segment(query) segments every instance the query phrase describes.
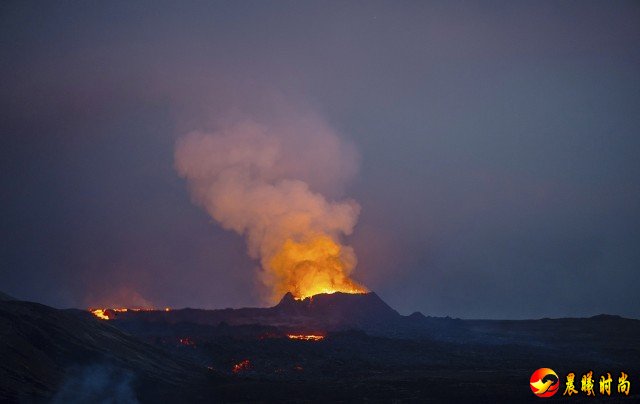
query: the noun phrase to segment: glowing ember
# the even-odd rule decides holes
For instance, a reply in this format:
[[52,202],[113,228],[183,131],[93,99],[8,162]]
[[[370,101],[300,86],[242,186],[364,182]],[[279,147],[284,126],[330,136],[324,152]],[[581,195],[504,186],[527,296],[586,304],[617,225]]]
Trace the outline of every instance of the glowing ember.
[[187,337],[183,338],[179,338],[179,342],[181,345],[188,346],[194,346],[194,348],[196,344],[195,343],[191,338]]
[[294,334],[289,334],[286,336],[290,339],[298,340],[311,341],[319,341],[324,339],[324,335],[316,335],[310,334],[312,335]]
[[247,359],[246,359],[234,365],[232,369],[232,372],[236,374],[245,371],[249,370],[251,368],[251,364],[249,360]]

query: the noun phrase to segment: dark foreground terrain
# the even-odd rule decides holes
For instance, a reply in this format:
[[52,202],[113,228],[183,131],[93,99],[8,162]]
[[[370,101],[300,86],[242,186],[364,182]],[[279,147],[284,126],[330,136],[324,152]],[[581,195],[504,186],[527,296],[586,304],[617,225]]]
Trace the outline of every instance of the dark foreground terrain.
[[[150,311],[111,313],[112,320],[100,320],[84,310],[58,310],[43,305],[0,297],[0,401],[19,402],[139,402],[353,401],[514,402],[524,400],[541,400],[530,393],[529,378],[534,369],[548,366],[557,372],[562,382],[561,391],[550,400],[586,401],[584,394],[568,398],[562,396],[566,374],[573,371],[579,377],[591,369],[594,373],[596,396],[588,401],[638,401],[640,389],[640,321],[605,315],[582,319],[548,319],[525,321],[488,321],[425,317],[418,313],[402,317],[372,293],[365,295],[322,295],[299,302],[287,296],[275,307],[262,309]],[[600,397],[596,380],[608,371],[614,380],[611,397]],[[628,372],[632,393],[627,397],[617,393],[616,384],[620,371]],[[287,334],[311,334],[324,336],[321,341],[290,340]]]

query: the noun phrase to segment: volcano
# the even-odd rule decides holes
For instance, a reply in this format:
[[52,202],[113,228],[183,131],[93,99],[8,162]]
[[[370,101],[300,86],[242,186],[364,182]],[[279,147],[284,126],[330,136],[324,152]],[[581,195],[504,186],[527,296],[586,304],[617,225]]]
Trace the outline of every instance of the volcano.
[[113,323],[128,330],[139,329],[159,324],[213,326],[225,325],[232,326],[248,326],[273,327],[285,332],[334,332],[355,329],[372,332],[379,332],[403,321],[406,317],[401,315],[387,304],[375,292],[353,294],[338,292],[329,294],[320,294],[297,300],[291,293],[287,293],[276,306],[265,308],[251,308],[208,310],[186,308],[177,310],[163,311],[127,311],[113,312]]
[[387,304],[374,292],[354,294],[337,292],[330,294],[320,294],[302,299],[295,299],[291,293],[287,293],[278,304],[271,309],[278,317],[283,318],[295,319],[301,325],[311,323],[327,330],[332,330],[348,328],[367,328],[391,321],[397,320],[401,317],[399,313],[393,309]]

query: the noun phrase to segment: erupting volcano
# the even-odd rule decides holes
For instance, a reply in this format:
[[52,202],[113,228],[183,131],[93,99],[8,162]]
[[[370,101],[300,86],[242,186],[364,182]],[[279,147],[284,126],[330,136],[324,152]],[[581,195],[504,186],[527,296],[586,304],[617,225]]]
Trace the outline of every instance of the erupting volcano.
[[358,157],[351,145],[341,140],[335,132],[315,116],[305,115],[266,126],[248,120],[211,132],[193,132],[186,135],[176,144],[175,165],[180,175],[187,179],[194,202],[200,205],[224,228],[245,236],[250,257],[260,260],[262,270],[258,276],[267,290],[265,296],[268,303],[275,303],[287,292],[300,299],[322,293],[364,293],[369,290],[351,277],[357,263],[356,255],[352,248],[343,242],[344,237],[352,234],[361,207],[351,199],[332,201],[326,195],[337,195],[343,184],[355,174]]
[[274,273],[278,280],[274,287],[274,293],[281,296],[288,292],[292,293],[296,298],[301,299],[323,293],[329,294],[337,292],[350,293],[364,293],[368,290],[348,277],[354,265],[351,261],[351,257],[343,253],[343,247],[326,236],[317,236],[306,242],[295,242],[291,240],[287,240],[280,251],[271,261],[269,267],[274,269]]

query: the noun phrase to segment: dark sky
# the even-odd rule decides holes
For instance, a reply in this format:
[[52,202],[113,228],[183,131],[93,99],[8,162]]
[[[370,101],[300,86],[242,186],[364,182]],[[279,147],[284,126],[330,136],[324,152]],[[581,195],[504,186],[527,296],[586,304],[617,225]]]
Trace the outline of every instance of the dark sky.
[[471,2],[352,1],[97,2],[87,1],[43,2],[5,1],[0,5],[0,208],[0,291],[59,307],[81,307],[120,299],[174,307],[235,307],[261,304],[255,291],[257,263],[248,258],[243,238],[222,229],[190,200],[186,185],[173,168],[174,143],[186,131],[205,128],[231,111],[268,115],[273,99],[308,105],[357,147],[361,158],[359,174],[344,192],[363,206],[359,223],[349,240],[360,259],[355,277],[404,314],[419,310],[426,314],[471,318],[528,318],[593,315],[602,312],[640,318],[640,70],[640,2],[539,1]]

